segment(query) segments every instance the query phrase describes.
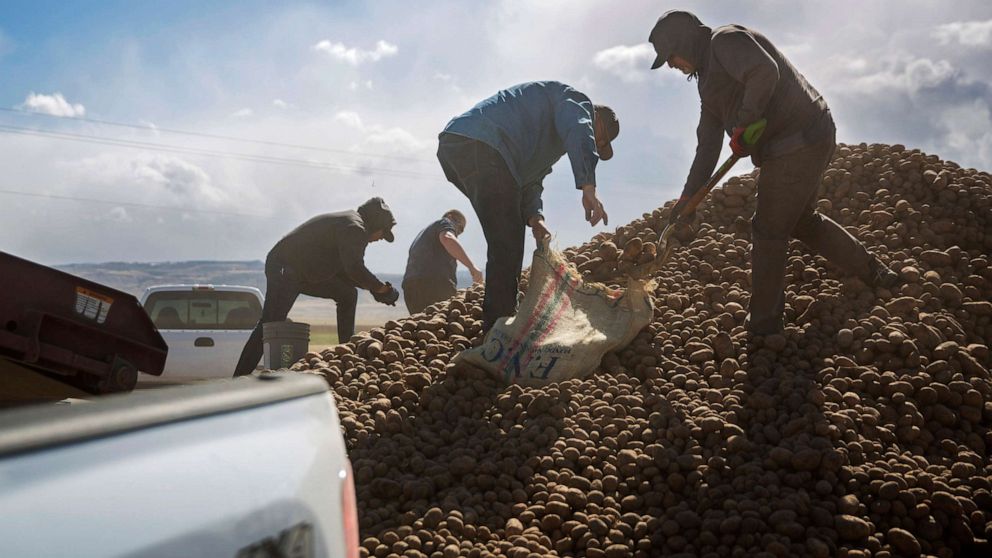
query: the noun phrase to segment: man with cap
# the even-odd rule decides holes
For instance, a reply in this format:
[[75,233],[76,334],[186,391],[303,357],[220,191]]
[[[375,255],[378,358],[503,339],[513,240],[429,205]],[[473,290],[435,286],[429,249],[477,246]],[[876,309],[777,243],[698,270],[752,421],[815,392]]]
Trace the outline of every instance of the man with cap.
[[473,263],[457,238],[465,229],[467,221],[463,213],[455,209],[451,209],[420,232],[411,245],[402,285],[403,297],[410,314],[421,312],[430,305],[449,298],[455,295],[457,286],[456,273],[458,261],[469,270],[474,283],[483,283],[483,274]]
[[[751,333],[761,335],[779,332],[783,326],[785,268],[789,238],[797,238],[847,273],[860,277],[869,285],[891,289],[899,277],[868,251],[863,244],[830,218],[815,210],[821,178],[835,150],[835,126],[825,99],[765,36],[741,25],[728,25],[712,30],[689,12],[673,10],[662,15],[648,37],[657,54],[652,70],[666,64],[697,80],[701,104],[695,156],[683,192],[671,215],[675,217],[691,196],[708,180],[720,156],[723,133],[730,135],[730,149],[739,156],[750,155],[755,166],[761,167],[757,188],[757,207],[752,222],[752,290],[747,327]],[[741,138],[749,125],[765,118],[767,125],[757,144],[748,147]]]
[[488,331],[498,318],[511,315],[515,312],[519,277],[522,267],[526,226],[530,226],[538,242],[550,235],[542,211],[543,180],[551,171],[552,165],[568,153],[577,189],[581,190],[585,217],[592,227],[609,219],[596,193],[595,167],[598,161],[612,158],[612,143],[619,133],[619,123],[613,110],[603,105],[593,105],[589,97],[570,86],[556,81],[541,81],[520,84],[498,92],[450,121],[439,136],[438,158],[448,180],[468,197],[479,219],[487,244],[486,286],[483,307],[483,330]]
[[335,300],[336,306],[339,343],[348,340],[354,333],[355,315],[358,295],[356,286],[371,292],[376,301],[394,306],[400,293],[388,283],[383,283],[364,266],[364,254],[369,243],[383,239],[394,242],[392,229],[396,222],[389,208],[381,198],[375,197],[360,205],[359,209],[319,215],[302,224],[281,239],[268,253],[265,264],[266,292],[261,317],[244,348],[234,375],[239,376],[251,373],[263,354],[262,337],[263,322],[285,321],[297,297],[302,294]]

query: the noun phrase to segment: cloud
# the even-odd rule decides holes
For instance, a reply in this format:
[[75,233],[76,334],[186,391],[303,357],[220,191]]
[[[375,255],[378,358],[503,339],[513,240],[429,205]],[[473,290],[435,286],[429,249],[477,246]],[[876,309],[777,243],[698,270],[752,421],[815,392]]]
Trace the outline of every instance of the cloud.
[[980,159],[987,161],[992,161],[992,108],[989,104],[977,99],[973,102],[955,106],[943,111],[940,121],[945,131],[944,139],[947,145],[953,149],[961,151],[973,150]]
[[64,164],[75,176],[84,177],[87,183],[118,192],[129,191],[128,200],[174,206],[200,208],[222,207],[229,202],[228,194],[216,186],[207,172],[202,168],[179,157],[162,154],[105,153],[101,155]]
[[231,116],[235,118],[247,118],[253,116],[254,112],[251,108],[242,108],[232,113]]
[[273,105],[274,106],[281,109],[285,109],[289,108],[290,105],[281,99],[276,98],[272,101]]
[[327,54],[336,60],[344,62],[353,66],[358,66],[367,62],[377,62],[384,58],[395,56],[398,52],[398,47],[394,44],[381,40],[377,42],[374,49],[370,50],[361,49],[357,47],[346,47],[343,43],[330,41],[325,39],[313,45],[312,49],[318,52],[322,52]]
[[632,83],[644,81],[649,73],[651,64],[656,55],[654,48],[649,44],[645,43],[633,46],[619,45],[597,52],[592,59],[593,65],[599,69],[615,75],[625,82]]
[[365,135],[360,143],[352,148],[360,151],[372,151],[378,153],[401,154],[410,154],[422,150],[427,144],[410,131],[400,127],[385,127],[378,125],[367,125],[359,114],[353,111],[339,111],[333,116],[334,121]]
[[418,139],[415,135],[405,129],[397,127],[383,129],[373,129],[370,134],[366,137],[365,143],[369,145],[380,146],[387,148],[392,152],[405,152],[410,153],[415,152],[424,148],[426,144]]
[[59,91],[51,95],[43,94],[38,94],[31,92],[26,98],[19,108],[60,117],[79,117],[84,116],[86,111],[84,106],[78,103],[74,104],[69,103]]
[[334,116],[334,121],[356,129],[362,131],[365,129],[361,118],[358,113],[351,111],[339,111]]
[[786,44],[779,47],[779,50],[785,54],[790,60],[811,53],[813,50],[813,45],[809,42],[799,42]]
[[847,136],[853,139],[913,145],[969,166],[992,167],[992,84],[974,77],[947,60],[913,56],[904,52],[894,55],[874,57],[872,52],[865,52],[865,58],[836,58],[827,63],[829,91],[827,95],[833,106],[841,108],[835,112]]
[[840,68],[842,72],[848,74],[838,87],[866,94],[878,94],[887,91],[895,91],[913,94],[925,89],[936,88],[948,82],[957,81],[960,77],[959,72],[946,60],[934,61],[928,58],[916,58],[908,56],[902,56],[882,61],[870,71],[868,62],[863,59],[856,59],[843,62]]
[[434,76],[434,80],[441,83],[449,91],[456,94],[461,94],[463,90],[456,78],[450,74],[439,72],[435,72]]
[[434,72],[434,80],[435,80],[443,84],[450,91],[456,94],[461,94],[463,91],[456,78],[450,74],[441,72]]
[[[315,213],[355,206],[371,195],[385,195],[410,240],[439,202],[472,212],[467,200],[446,182],[431,149],[444,122],[501,88],[532,79],[559,79],[616,108],[625,124],[615,160],[596,168],[611,215],[620,224],[678,194],[694,151],[698,101],[696,86],[671,69],[649,71],[652,55],[644,40],[663,8],[647,0],[625,1],[623,11],[603,2],[501,0],[479,4],[443,0],[350,10],[345,2],[280,3],[278,10],[246,8],[236,24],[214,15],[178,30],[190,38],[169,57],[155,56],[154,38],[162,22],[149,22],[149,33],[123,37],[118,26],[89,30],[87,52],[20,48],[0,61],[31,55],[36,76],[9,96],[8,107],[24,100],[23,88],[49,94],[65,87],[72,102],[101,103],[86,109],[110,120],[135,121],[139,115],[169,128],[325,147],[352,153],[320,153],[279,148],[278,155],[369,169],[376,183],[351,173],[182,155],[205,175],[176,164],[140,159],[109,146],[0,135],[0,151],[10,182],[63,195],[186,208],[195,219],[180,225],[177,212],[125,206],[134,223],[91,226],[93,216],[117,207],[49,201],[0,202],[0,233],[11,240],[7,249],[58,261],[128,257],[142,259],[261,257],[288,228]],[[992,58],[983,41],[982,22],[992,18],[989,2],[966,0],[949,9],[929,0],[909,0],[896,18],[886,3],[794,3],[775,1],[713,5],[692,1],[686,5],[711,26],[739,22],[762,32],[779,47],[826,97],[838,122],[840,141],[903,143],[969,166],[992,170],[988,83],[992,83]],[[596,231],[575,216],[571,171],[565,157],[545,182],[545,206],[562,246],[583,241]],[[371,269],[401,271],[406,249],[402,241],[368,251]],[[180,140],[163,131],[163,138],[205,148],[276,154],[271,146],[233,145],[210,138]],[[194,209],[268,213],[278,205],[279,218],[269,221],[196,214]],[[113,150],[119,161],[100,168],[59,166],[51,161],[75,161]],[[485,244],[477,225],[463,237],[470,255],[484,259]],[[251,106],[252,118],[231,118],[232,111]],[[520,56],[520,45],[531,45],[541,56]],[[404,72],[379,73],[402,60]],[[274,98],[297,106],[283,111]],[[206,22],[212,33],[193,33]],[[378,38],[400,48],[377,47]],[[619,194],[621,187],[638,191],[638,195]],[[383,170],[408,170],[415,178]],[[152,131],[134,131],[135,137],[152,136]],[[176,87],[176,71],[187,77]],[[422,32],[443,26],[445,33]]]
[[946,45],[954,43],[966,46],[992,48],[992,19],[983,21],[954,22],[940,25],[934,30],[933,35],[941,45]]
[[103,220],[124,223],[130,223],[134,221],[133,217],[128,212],[124,207],[116,206],[111,209],[101,217],[98,217],[98,220]]
[[147,128],[150,133],[152,137],[158,138],[163,137],[159,126],[154,122],[144,119],[139,119],[138,122],[139,125]]

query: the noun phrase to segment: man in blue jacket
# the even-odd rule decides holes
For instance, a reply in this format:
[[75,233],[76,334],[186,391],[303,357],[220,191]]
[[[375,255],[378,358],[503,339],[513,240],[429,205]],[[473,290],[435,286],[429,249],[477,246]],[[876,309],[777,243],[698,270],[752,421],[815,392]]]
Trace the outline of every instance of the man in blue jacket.
[[531,226],[534,237],[539,241],[550,234],[545,224],[542,209],[543,178],[551,172],[551,166],[568,153],[577,189],[581,190],[586,220],[593,226],[608,222],[608,217],[596,193],[595,167],[599,159],[608,160],[613,154],[611,143],[619,134],[619,123],[613,110],[603,105],[593,105],[587,96],[568,85],[552,81],[525,83],[500,91],[449,122],[439,137],[438,158],[448,180],[468,197],[479,219],[488,246],[483,311],[483,330],[488,331],[498,318],[511,315],[515,312],[519,277],[522,267],[526,226]]

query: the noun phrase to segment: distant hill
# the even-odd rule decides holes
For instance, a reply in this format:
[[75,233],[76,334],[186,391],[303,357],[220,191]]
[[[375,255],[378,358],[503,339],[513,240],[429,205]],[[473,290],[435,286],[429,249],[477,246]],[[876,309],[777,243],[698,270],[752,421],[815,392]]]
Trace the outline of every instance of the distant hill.
[[[157,285],[179,284],[244,285],[258,288],[265,294],[264,262],[256,261],[198,261],[149,263],[133,262],[81,263],[52,266],[58,269],[140,297],[146,287]],[[407,313],[401,297],[396,307],[385,306],[374,301],[368,292],[360,290],[360,294],[356,321],[360,326],[379,325],[390,319],[405,317]],[[292,319],[317,324],[332,324],[336,321],[333,302],[301,295],[291,314]],[[401,289],[402,276],[397,274],[379,274],[380,280],[391,282],[397,289]],[[470,274],[459,267],[458,277],[459,289],[471,284]]]
[[237,285],[252,286],[265,291],[264,263],[260,261],[190,261],[184,262],[139,263],[133,262],[80,263],[54,266],[60,270],[77,275],[138,296],[149,286],[166,284],[182,284],[191,283],[221,285]]

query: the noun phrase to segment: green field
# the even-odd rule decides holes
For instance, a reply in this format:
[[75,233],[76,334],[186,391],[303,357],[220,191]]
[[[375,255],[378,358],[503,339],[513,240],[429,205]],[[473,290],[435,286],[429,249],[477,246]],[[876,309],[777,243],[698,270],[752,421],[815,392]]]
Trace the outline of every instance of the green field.
[[[311,325],[310,332],[310,350],[318,352],[331,346],[338,344],[337,329],[337,325]],[[381,326],[380,323],[375,325],[356,325],[356,332],[367,331],[375,327]]]

